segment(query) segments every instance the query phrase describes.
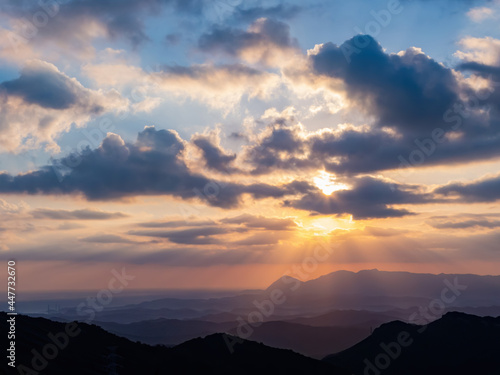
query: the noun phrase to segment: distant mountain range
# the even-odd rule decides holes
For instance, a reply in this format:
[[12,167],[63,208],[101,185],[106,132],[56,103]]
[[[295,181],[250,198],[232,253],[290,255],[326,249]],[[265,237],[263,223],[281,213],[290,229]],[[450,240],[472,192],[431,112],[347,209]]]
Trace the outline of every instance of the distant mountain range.
[[[41,318],[34,318],[17,315],[16,364],[25,366],[24,373],[31,369],[33,373],[56,375],[76,375],[109,374],[134,375],[142,374],[149,375],[195,374],[218,375],[234,375],[274,374],[349,375],[348,371],[340,369],[331,364],[306,357],[291,351],[273,348],[254,342],[240,339],[236,342],[234,337],[223,334],[215,334],[202,338],[194,339],[172,348],[161,346],[151,346],[133,342],[110,333],[97,326],[79,323],[75,331],[79,332],[75,337],[71,337],[63,349],[46,349],[51,346],[55,347],[53,340],[48,337],[51,333],[59,337],[60,343],[66,342],[58,335],[66,330],[66,324]],[[17,374],[18,372],[7,366],[5,360],[0,364],[1,374]],[[6,313],[0,313],[0,326],[3,332],[7,332],[8,326]]]
[[[273,348],[257,342],[242,339],[222,333],[211,334],[203,338],[196,338],[171,348],[159,345],[153,346],[131,341],[108,332],[97,326],[80,323],[72,329],[77,334],[66,341],[59,334],[66,331],[66,323],[17,315],[16,363],[31,368],[36,365],[40,374],[60,375],[65,374],[83,375],[116,373],[124,375],[149,374],[153,375],[168,374],[243,374],[360,375],[440,375],[444,374],[465,375],[499,375],[500,368],[500,317],[479,317],[462,313],[452,312],[425,326],[414,325],[399,321],[393,321],[382,325],[366,338],[348,349],[328,356],[321,361],[306,357],[289,350]],[[0,327],[5,333],[8,327],[7,315],[0,312]],[[329,334],[316,332],[318,347]],[[58,337],[60,348],[48,350],[48,346],[55,343],[51,335]],[[6,374],[16,373],[3,362],[0,369]],[[285,332],[289,323],[275,322],[271,324],[286,326],[280,332]],[[285,334],[281,340],[288,340]],[[292,330],[288,336],[295,335]]]
[[455,312],[451,312],[424,327],[397,321],[384,324],[373,332],[369,337],[345,351],[326,357],[325,361],[349,369],[356,375],[429,375],[458,374],[471,375],[475,374],[488,375],[500,375],[500,317],[481,317]]
[[[137,341],[152,345],[160,344],[172,347],[194,338],[222,332],[233,334],[271,346],[291,350],[318,359],[329,354],[345,350],[369,336],[371,332],[382,324],[397,320],[414,323],[425,324],[437,319],[448,311],[459,311],[481,316],[500,316],[500,303],[499,298],[500,276],[414,274],[405,272],[389,272],[369,270],[357,272],[339,271],[305,282],[289,277],[281,278],[264,290],[247,292],[237,295],[212,298],[164,298],[121,307],[108,307],[96,313],[93,323],[112,333]],[[85,320],[87,316],[80,316],[75,309],[65,309],[48,317],[58,321]],[[248,328],[251,333],[242,335],[242,330],[252,316],[260,321]],[[432,306],[432,313],[421,314]],[[277,304],[270,302],[278,296]]]
[[[421,306],[428,306],[434,298],[440,299],[444,290],[456,289],[457,294],[452,294],[446,300],[444,312],[457,309],[465,311],[470,308],[495,308],[500,305],[500,276],[485,276],[465,274],[420,274],[405,272],[390,272],[374,270],[367,270],[357,272],[337,271],[309,281],[303,282],[291,277],[280,278],[265,290],[249,292],[228,297],[210,298],[166,298],[120,307],[107,308],[96,314],[95,320],[102,322],[130,323],[160,318],[206,320],[201,317],[210,316],[216,317],[221,314],[240,316],[244,316],[256,310],[256,304],[269,299],[274,291],[282,294],[282,303],[274,304],[272,316],[263,318],[267,320],[287,320],[291,318],[314,316],[328,313],[334,310],[361,310],[385,312],[401,309],[405,310]],[[69,319],[83,319],[77,314],[76,308],[65,308],[59,315],[53,315],[48,317],[60,316]],[[481,309],[472,312],[481,315]],[[217,322],[229,321],[224,318]]]
[[[290,349],[313,358],[320,359],[328,354],[346,349],[368,336],[370,332],[370,327],[360,326],[344,326],[316,327],[295,323],[279,321],[270,321],[256,327],[248,338],[276,348]],[[110,332],[127,338],[134,341],[140,341],[151,345],[162,344],[169,346],[173,346],[193,338],[220,332],[225,332],[238,336],[237,325],[234,320],[222,323],[217,323],[194,320],[173,320],[161,319],[125,324],[102,322],[95,322],[101,327]]]

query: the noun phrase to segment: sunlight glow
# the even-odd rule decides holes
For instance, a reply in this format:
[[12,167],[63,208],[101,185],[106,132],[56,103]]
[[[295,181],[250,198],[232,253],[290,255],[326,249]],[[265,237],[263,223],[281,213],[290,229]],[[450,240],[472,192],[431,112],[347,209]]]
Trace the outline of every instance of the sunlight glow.
[[332,175],[325,171],[320,171],[318,175],[312,179],[314,183],[325,195],[330,195],[335,191],[348,189],[348,186],[342,183],[336,182],[336,176]]

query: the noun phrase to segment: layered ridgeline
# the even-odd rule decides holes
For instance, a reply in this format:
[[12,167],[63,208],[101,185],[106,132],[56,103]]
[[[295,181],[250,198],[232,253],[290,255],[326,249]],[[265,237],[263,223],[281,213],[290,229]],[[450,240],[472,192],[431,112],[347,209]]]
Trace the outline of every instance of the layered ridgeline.
[[[347,375],[350,373],[331,364],[306,357],[288,350],[276,349],[254,342],[235,338],[222,333],[191,340],[175,347],[153,346],[131,341],[107,332],[98,326],[81,323],[61,323],[42,318],[35,318],[19,315],[16,319],[16,369],[11,368],[3,360],[0,369],[2,374],[13,374],[34,375],[39,374],[62,375],[118,374],[127,375],[145,374],[149,375],[194,374],[220,375],[247,374],[310,374]],[[3,333],[8,331],[7,314],[0,313],[0,327]]]
[[441,375],[445,374],[464,375],[480,374],[485,375],[495,375],[500,374],[500,317],[479,317],[463,313],[453,312],[445,315],[440,319],[424,326],[414,325],[398,321],[384,324],[373,332],[369,337],[345,351],[329,356],[323,359],[327,362],[350,369],[354,375]]
[[[435,299],[444,300],[445,309],[459,310],[481,315],[481,311],[472,309],[480,307],[500,306],[500,276],[485,276],[466,274],[420,274],[404,272],[390,272],[374,270],[366,270],[355,273],[348,271],[338,271],[304,282],[290,276],[284,276],[275,282],[265,290],[247,292],[220,298],[164,298],[116,308],[107,307],[99,311],[91,311],[94,321],[126,323],[159,318],[180,319],[198,319],[219,314],[222,319],[208,320],[221,322],[230,320],[237,316],[254,311],[262,301],[270,300],[273,294],[275,301],[271,314],[263,318],[276,320],[325,314],[333,310],[363,310],[383,312],[395,309],[406,309],[418,306],[426,306]],[[85,320],[90,316],[83,307],[78,312],[76,307],[61,309],[57,315],[68,319]],[[442,298],[445,290],[451,291],[452,295]]]
[[371,332],[382,324],[397,320],[420,324],[426,324],[439,318],[448,311],[461,311],[480,316],[500,316],[500,276],[488,276],[442,274],[438,275],[368,270],[358,272],[338,271],[304,283],[290,276],[279,279],[265,290],[247,292],[221,298],[165,298],[119,307],[106,306],[98,311],[86,306],[62,308],[59,312],[46,316],[55,320],[68,321],[89,321],[117,335],[152,345],[160,344],[174,346],[194,338],[220,332],[226,332],[271,346],[291,350],[318,359],[346,349],[369,336]]
[[[272,348],[259,343],[220,333],[190,340],[174,347],[152,346],[131,341],[107,332],[98,326],[81,323],[60,323],[41,318],[17,316],[16,364],[18,369],[12,369],[2,363],[2,374],[73,374],[78,375],[119,373],[126,374],[283,374],[402,375],[440,375],[444,374],[467,375],[475,374],[498,375],[500,370],[500,318],[480,317],[462,313],[448,313],[443,317],[425,326],[414,325],[398,321],[383,324],[368,337],[350,348],[339,353],[327,356],[322,362],[287,350]],[[0,312],[0,329],[7,330],[7,315]]]

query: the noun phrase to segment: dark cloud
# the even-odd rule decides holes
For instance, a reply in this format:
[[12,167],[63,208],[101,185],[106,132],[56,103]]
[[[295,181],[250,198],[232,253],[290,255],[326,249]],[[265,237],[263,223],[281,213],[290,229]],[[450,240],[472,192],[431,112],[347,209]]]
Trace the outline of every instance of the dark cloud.
[[226,208],[238,206],[241,196],[247,194],[257,199],[270,197],[277,198],[297,193],[296,187],[291,184],[280,186],[274,186],[260,183],[244,185],[216,181],[190,171],[182,159],[184,144],[175,132],[167,130],[156,130],[152,127],[148,127],[138,135],[137,142],[128,145],[118,135],[110,134],[96,150],[88,149],[81,154],[74,154],[55,162],[53,167],[45,167],[33,172],[15,176],[0,172],[0,192],[5,193],[38,194],[83,194],[88,200],[111,200],[140,195],[169,195],[185,199],[199,198],[211,205]]
[[[406,162],[414,151],[424,156],[411,166],[442,164],[477,160],[499,155],[500,138],[499,134],[500,124],[500,95],[497,90],[499,79],[492,82],[494,88],[479,92],[459,80],[452,70],[425,55],[418,49],[412,48],[397,54],[387,54],[371,36],[359,35],[338,46],[327,42],[310,55],[314,73],[320,76],[339,79],[344,83],[349,100],[361,110],[377,118],[376,127],[365,134],[350,132],[336,136],[333,143],[322,150],[339,157],[342,162],[331,165],[332,170],[361,172],[397,168],[404,157]],[[471,63],[462,64],[459,68],[493,73],[493,69]],[[392,128],[396,134],[385,134],[378,131],[388,127]],[[433,132],[441,134],[438,141],[433,139]],[[365,141],[374,136],[371,146]],[[446,138],[456,132],[455,137]]]
[[359,35],[345,42],[340,46],[330,43],[323,44],[316,53],[310,56],[314,73],[340,79],[345,83],[349,98],[369,114],[378,116],[380,126],[389,126],[419,135],[423,129],[431,130],[441,123],[445,112],[459,101],[457,81],[449,69],[415,49],[409,49],[403,54],[386,54],[379,43],[369,35]]
[[345,190],[339,190],[328,196],[322,193],[319,189],[309,192],[299,199],[285,201],[286,206],[327,215],[332,214],[338,215],[351,214],[356,219],[362,219],[396,217],[400,217],[414,214],[406,209],[400,209],[392,208],[391,205],[397,205],[427,203],[432,202],[432,196],[418,192],[415,186],[393,184],[371,177],[362,177],[351,180],[352,188]]
[[124,218],[129,216],[119,212],[108,212],[100,211],[89,209],[75,210],[71,211],[65,210],[43,209],[36,209],[31,212],[32,216],[37,219],[65,220],[106,220]]
[[282,234],[278,234],[271,232],[266,232],[264,233],[256,233],[246,238],[232,242],[231,241],[231,245],[240,246],[260,246],[275,245],[281,240],[287,237]]
[[232,165],[237,156],[236,154],[228,154],[219,146],[213,143],[211,139],[208,137],[200,135],[197,135],[192,138],[192,143],[198,147],[202,151],[205,162],[207,167],[214,170],[221,172],[228,173],[232,173],[240,171]]
[[290,230],[297,226],[292,219],[272,218],[261,216],[256,216],[248,214],[243,214],[235,217],[223,219],[219,221],[226,224],[232,224],[243,225],[248,228],[271,230],[273,231]]
[[42,107],[59,110],[66,109],[78,106],[90,113],[97,114],[101,113],[105,109],[96,102],[92,95],[91,91],[85,88],[77,81],[70,78],[56,69],[53,65],[42,62],[37,62],[26,65],[23,69],[19,78],[1,83],[0,86],[0,91],[3,95],[20,97],[25,102],[29,104],[35,104]]
[[181,35],[177,33],[170,33],[172,34],[167,34],[165,37],[165,42],[168,44],[175,45],[179,43],[181,39]]
[[476,62],[466,62],[458,65],[457,68],[458,70],[467,71],[471,71],[479,74],[483,76],[488,76],[492,75],[496,76],[500,76],[500,67],[488,65]]
[[[39,29],[35,37],[36,40],[54,40],[81,43],[83,38],[82,34],[88,33],[90,37],[95,31],[95,23],[99,24],[105,31],[108,38],[115,39],[122,38],[128,40],[134,47],[149,40],[145,30],[145,25],[143,20],[145,15],[155,15],[161,13],[162,8],[170,8],[181,13],[200,14],[206,4],[201,0],[122,0],[118,1],[110,0],[69,0],[61,2],[57,9],[53,7],[54,2],[48,1],[43,3],[47,5],[48,12],[52,17],[48,23]],[[34,14],[41,9],[38,2],[33,1],[25,3],[23,8],[17,4],[3,7],[3,11],[17,18],[21,18],[28,14]]]
[[56,228],[59,230],[70,230],[86,228],[86,226],[78,223],[70,222],[72,223],[68,223],[64,222],[66,223],[61,224]]
[[243,76],[257,78],[263,74],[261,71],[241,64],[225,64],[216,66],[208,65],[196,65],[186,66],[174,65],[170,66],[166,65],[162,66],[161,71],[164,77],[184,77],[203,80],[206,79],[207,75],[212,75],[215,71],[225,73],[229,76],[235,76],[233,77]]
[[168,231],[164,230],[133,230],[128,233],[132,235],[162,238],[168,239],[171,242],[179,244],[206,245],[211,244],[219,244],[224,243],[221,239],[212,237],[214,236],[227,234],[232,232],[232,230],[228,228],[216,227],[201,227],[197,228],[193,228],[189,229]]
[[241,132],[232,132],[229,136],[229,138],[237,140],[243,140],[248,141],[248,136],[244,134]]
[[277,19],[288,20],[296,16],[301,12],[302,8],[296,5],[278,4],[278,5],[269,7],[265,7],[259,6],[254,7],[246,8],[241,5],[236,8],[233,15],[234,20],[238,22],[251,22],[259,18],[268,18]]
[[299,133],[300,129],[297,127],[288,126],[284,124],[273,124],[266,129],[257,144],[252,145],[246,149],[244,159],[253,167],[252,174],[265,174],[277,169],[292,170],[297,170],[322,166],[319,162],[313,158],[309,158],[305,153],[307,145]]
[[180,227],[203,226],[212,225],[216,223],[211,220],[192,220],[192,218],[187,218],[184,220],[160,221],[156,221],[143,223],[138,224],[138,226],[146,228],[176,228]]
[[212,52],[217,51],[222,52],[231,56],[240,56],[243,52],[251,50],[259,51],[260,58],[257,60],[266,61],[274,53],[276,49],[282,49],[297,48],[298,44],[297,40],[290,36],[290,30],[288,25],[277,20],[261,18],[254,23],[247,31],[233,28],[217,26],[210,32],[202,35],[199,39],[198,45],[199,49],[205,52]]
[[138,242],[130,240],[121,236],[108,234],[110,235],[96,235],[83,238],[81,241],[86,242],[92,243],[111,244],[117,244],[115,243],[122,244],[137,244]]
[[439,229],[459,229],[476,228],[478,227],[491,229],[500,227],[500,220],[479,220],[475,220],[455,221],[443,221],[439,222],[431,221],[426,222],[433,227]]
[[451,183],[438,188],[434,192],[441,195],[455,197],[460,202],[493,202],[500,199],[500,176],[495,176],[497,177],[488,178],[468,183]]
[[308,141],[308,146],[310,150],[310,160],[322,161],[323,166],[327,171],[343,174],[361,173],[394,168],[399,166],[401,162],[398,158],[398,155],[407,155],[409,151],[417,146],[411,143],[406,145],[399,139],[393,135],[386,132],[374,129],[370,131],[358,131],[353,129],[349,129],[340,133],[326,132],[311,136]]
[[[241,160],[249,165],[253,174],[267,174],[279,170],[291,170],[324,169],[335,174],[353,175],[400,168],[404,174],[406,168],[434,165],[455,164],[487,159],[500,155],[500,112],[494,109],[496,105],[500,105],[500,96],[496,99],[497,92],[483,92],[480,98],[473,95],[473,90],[468,89],[471,104],[477,99],[476,106],[458,102],[440,114],[432,126],[427,123],[421,127],[405,128],[403,117],[400,126],[392,130],[382,126],[349,127],[343,130],[323,129],[319,132],[308,133],[286,121],[270,125],[259,134],[255,141],[247,146]],[[428,107],[423,107],[418,111],[425,112]]]
[[[292,229],[291,223],[285,219],[275,219],[262,217],[262,223],[258,224],[256,221],[259,217],[248,215],[242,215],[239,217],[221,220],[219,226],[202,226],[194,228],[175,230],[132,230],[127,233],[131,235],[152,237],[168,239],[172,243],[188,245],[216,245],[239,246],[259,246],[276,244],[278,241],[287,237],[285,230]],[[236,240],[231,240],[226,237],[219,237],[239,233],[246,233],[257,229],[257,231],[244,238]],[[236,226],[232,224],[246,224],[243,226]],[[259,231],[262,229],[266,231]]]

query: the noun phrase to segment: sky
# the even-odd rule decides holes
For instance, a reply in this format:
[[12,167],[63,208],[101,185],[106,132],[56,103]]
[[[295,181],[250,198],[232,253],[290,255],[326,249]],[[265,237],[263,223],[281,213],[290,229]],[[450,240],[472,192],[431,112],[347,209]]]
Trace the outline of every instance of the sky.
[[135,277],[131,289],[211,289],[264,288],[285,273],[304,280],[337,270],[381,269],[416,272],[498,274],[500,263],[500,162],[500,1],[450,0],[353,1],[131,0],[3,0],[0,11],[0,259],[18,262],[19,286],[29,292],[104,288],[115,270],[124,270]]

